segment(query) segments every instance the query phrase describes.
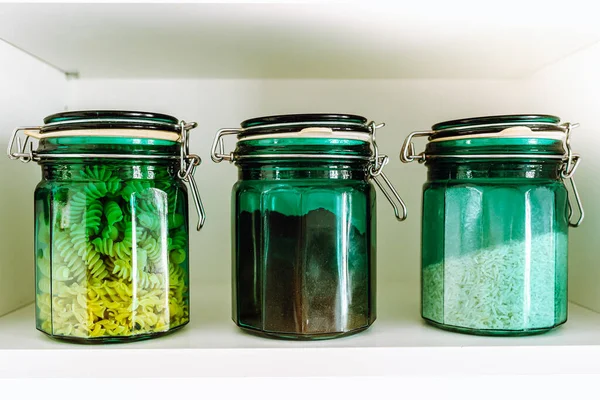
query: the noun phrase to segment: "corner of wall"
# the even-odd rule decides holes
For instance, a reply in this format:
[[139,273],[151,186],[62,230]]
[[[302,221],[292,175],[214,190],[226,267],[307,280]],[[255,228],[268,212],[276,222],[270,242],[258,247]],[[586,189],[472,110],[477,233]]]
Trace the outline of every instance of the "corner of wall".
[[[3,189],[0,196],[0,291],[0,316],[34,301],[35,287],[34,277],[33,238],[33,194],[35,186],[40,179],[40,168],[33,163],[25,164],[11,160],[4,156],[0,160],[0,185]],[[6,42],[0,41],[0,59],[7,61],[0,64],[0,146],[5,149],[11,134],[16,126],[41,124],[44,116],[65,109],[67,82],[64,73],[46,64]]]
[[536,111],[559,115],[564,121],[579,122],[581,126],[572,132],[572,149],[581,155],[581,165],[574,176],[586,212],[585,219],[579,228],[571,228],[569,243],[569,300],[600,313],[600,292],[597,287],[600,282],[600,269],[597,264],[598,257],[595,249],[598,244],[597,233],[600,229],[600,214],[594,201],[600,197],[600,187],[597,183],[597,172],[600,168],[600,120],[597,115],[600,102],[600,41],[555,63],[534,74],[529,83],[529,92],[533,95],[532,102]]

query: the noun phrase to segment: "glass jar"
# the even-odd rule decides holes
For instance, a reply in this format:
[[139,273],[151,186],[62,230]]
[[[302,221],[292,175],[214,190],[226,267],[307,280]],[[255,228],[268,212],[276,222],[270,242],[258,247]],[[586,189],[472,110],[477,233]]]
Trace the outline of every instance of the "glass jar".
[[[333,338],[362,331],[374,322],[376,315],[376,202],[372,179],[380,186],[394,207],[398,220],[406,218],[405,205],[381,171],[389,159],[378,153],[375,138],[376,125],[359,116],[330,114],[305,114],[266,117],[247,120],[241,124],[242,129],[225,129],[218,132],[213,143],[212,158],[216,163],[228,159],[239,167],[238,182],[233,186],[232,209],[233,320],[242,329],[272,337],[294,339],[316,339]],[[223,139],[224,135],[236,135],[238,139],[235,152],[223,155]]]
[[[422,247],[422,318],[436,326],[453,331],[485,335],[522,335],[543,332],[563,324],[567,318],[567,264],[568,226],[578,226],[584,218],[573,175],[581,158],[573,154],[569,143],[572,124],[561,124],[558,117],[543,115],[508,115],[450,121],[434,125],[431,131],[412,133],[405,141],[401,154],[402,162],[418,161],[428,166],[428,178],[423,190]],[[570,181],[579,209],[577,221],[569,222],[574,215],[564,180]],[[411,139],[418,136],[426,136],[429,140],[424,152],[415,154]]]
[[[189,268],[187,190],[181,181],[190,182],[199,215],[198,230],[204,222],[204,214],[193,175],[200,158],[188,151],[188,131],[196,126],[164,114],[124,111],[81,111],[55,114],[45,118],[43,127],[17,128],[9,144],[8,155],[14,159],[38,162],[42,168],[42,179],[35,191],[36,328],[51,337],[81,342],[122,342],[150,338],[178,329],[189,322]],[[32,139],[39,139],[38,147],[33,150]],[[25,134],[24,141],[19,136],[20,131]]]

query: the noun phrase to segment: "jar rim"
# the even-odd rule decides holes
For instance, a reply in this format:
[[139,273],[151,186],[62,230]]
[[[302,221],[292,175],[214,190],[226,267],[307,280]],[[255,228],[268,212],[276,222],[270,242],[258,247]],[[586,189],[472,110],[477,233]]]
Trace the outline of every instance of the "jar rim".
[[300,137],[295,136],[282,138],[278,135],[261,135],[238,140],[235,152],[235,162],[253,161],[278,162],[285,160],[307,161],[311,162],[328,160],[348,161],[354,160],[361,161],[372,161],[373,152],[368,141],[358,137],[349,138],[330,135],[326,137],[314,137],[310,136]]
[[492,160],[518,158],[530,159],[541,158],[563,160],[565,153],[563,141],[557,138],[535,137],[509,137],[493,138],[489,137],[469,138],[458,137],[450,138],[449,140],[435,140],[431,141],[427,144],[425,152],[427,155],[428,159],[434,160],[438,158],[444,159],[453,158],[457,160],[462,159],[488,159]]

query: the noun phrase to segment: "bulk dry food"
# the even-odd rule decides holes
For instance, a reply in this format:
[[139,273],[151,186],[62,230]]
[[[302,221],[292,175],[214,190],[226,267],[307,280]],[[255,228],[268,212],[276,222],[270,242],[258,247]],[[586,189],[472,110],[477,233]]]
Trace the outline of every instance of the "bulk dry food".
[[545,235],[536,236],[528,240],[516,240],[509,243],[484,248],[456,257],[445,258],[444,262],[423,266],[423,316],[434,321],[454,326],[478,329],[508,330],[539,329],[554,325],[555,321],[563,318],[556,313],[562,313],[566,280],[566,269],[567,255],[565,251],[567,236],[561,233],[550,233]]
[[321,208],[300,216],[292,216],[270,211],[241,212],[237,222],[237,246],[242,257],[238,261],[237,294],[245,300],[238,303],[239,323],[247,327],[262,327],[265,331],[286,332],[300,334],[345,332],[367,327],[374,317],[369,311],[374,288],[367,284],[372,273],[371,262],[373,251],[370,247],[371,239],[347,220],[343,220],[328,210]]
[[56,335],[84,337],[121,336],[159,332],[183,325],[189,321],[187,269],[187,235],[185,194],[177,181],[169,177],[166,169],[149,169],[144,171],[154,179],[135,179],[134,170],[105,165],[100,166],[69,167],[70,182],[62,184],[57,182],[38,191],[37,242],[38,324],[43,331]]

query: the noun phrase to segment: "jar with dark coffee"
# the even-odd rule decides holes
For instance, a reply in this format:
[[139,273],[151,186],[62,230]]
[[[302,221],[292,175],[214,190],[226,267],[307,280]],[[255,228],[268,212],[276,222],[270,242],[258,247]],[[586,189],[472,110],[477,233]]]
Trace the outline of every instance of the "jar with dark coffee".
[[[404,204],[382,171],[388,160],[386,156],[379,154],[375,139],[377,125],[360,116],[332,114],[305,114],[256,118],[243,122],[240,129],[224,129],[218,132],[213,145],[212,156],[214,162],[226,160],[236,163],[240,178],[233,188],[232,207],[233,319],[241,328],[272,337],[295,339],[316,339],[333,338],[359,332],[368,328],[376,319],[376,212],[375,189],[371,182],[375,182],[392,203],[398,219],[402,220],[407,216]],[[237,135],[237,146],[233,153],[225,154],[223,140],[225,135]]]

